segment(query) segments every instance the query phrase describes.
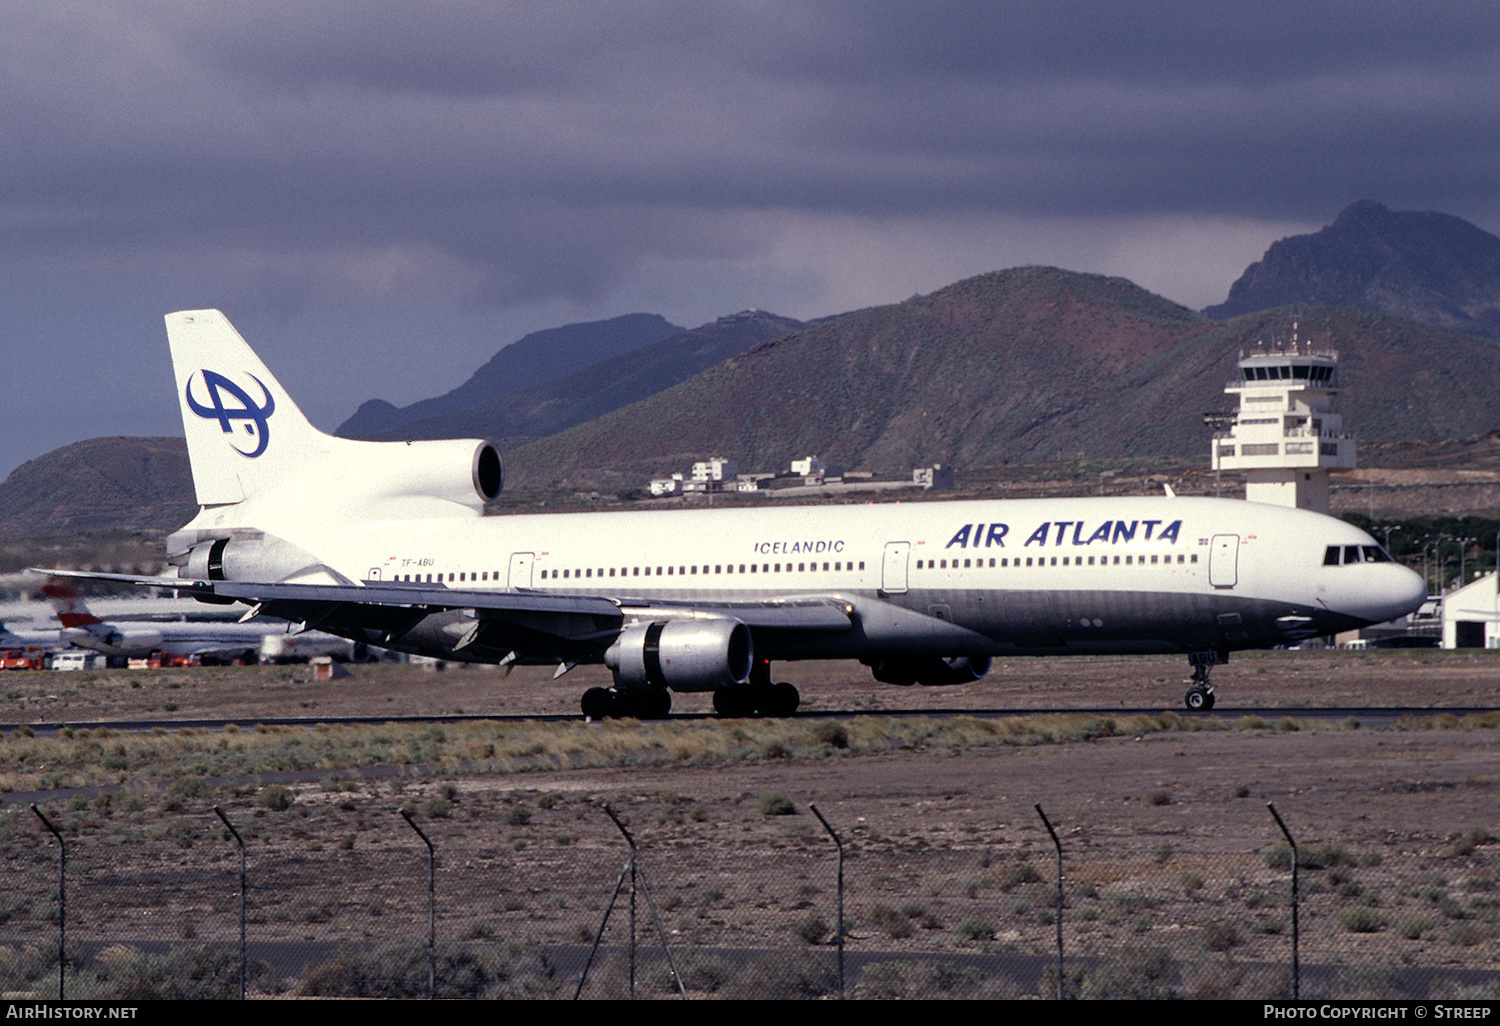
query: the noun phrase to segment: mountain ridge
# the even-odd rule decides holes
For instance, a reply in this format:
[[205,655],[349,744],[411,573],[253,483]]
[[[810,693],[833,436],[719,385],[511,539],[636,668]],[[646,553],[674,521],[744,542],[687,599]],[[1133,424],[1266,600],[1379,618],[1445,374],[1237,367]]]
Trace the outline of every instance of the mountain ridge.
[[1500,239],[1461,218],[1437,212],[1396,212],[1373,200],[1360,200],[1345,208],[1333,222],[1314,234],[1286,237],[1272,244],[1260,261],[1252,263],[1231,287],[1226,302],[1204,309],[1205,316],[1220,319],[1301,302],[1374,310],[1485,337],[1500,337]]

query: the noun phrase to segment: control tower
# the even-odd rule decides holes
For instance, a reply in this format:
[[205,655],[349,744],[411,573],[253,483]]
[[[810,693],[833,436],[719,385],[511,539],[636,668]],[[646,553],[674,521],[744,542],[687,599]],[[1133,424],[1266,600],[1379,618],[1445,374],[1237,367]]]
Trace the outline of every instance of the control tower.
[[1246,498],[1250,501],[1329,512],[1329,471],[1356,467],[1356,439],[1342,431],[1342,417],[1332,410],[1332,398],[1339,390],[1337,352],[1298,344],[1294,321],[1292,342],[1287,346],[1261,347],[1240,355],[1237,378],[1226,385],[1226,394],[1239,396],[1238,412],[1215,434],[1212,444],[1213,469],[1242,472],[1246,479]]

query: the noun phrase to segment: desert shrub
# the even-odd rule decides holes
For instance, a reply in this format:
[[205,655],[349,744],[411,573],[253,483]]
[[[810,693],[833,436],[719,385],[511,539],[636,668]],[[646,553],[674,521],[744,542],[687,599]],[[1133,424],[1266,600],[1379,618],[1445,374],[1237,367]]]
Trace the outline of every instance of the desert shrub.
[[998,875],[998,881],[1002,889],[1007,890],[1023,885],[1041,882],[1043,878],[1040,872],[1029,862],[1019,862],[1002,869]]
[[911,1000],[932,999],[967,999],[981,996],[978,991],[985,978],[978,968],[923,962],[876,962],[866,966],[860,974],[854,993],[857,999]]
[[810,958],[794,953],[757,956],[737,978],[731,981],[721,992],[723,997],[733,1000],[806,1000],[823,998],[836,993],[838,981],[835,966],[820,958]]
[[1179,996],[1174,986],[1175,966],[1167,949],[1160,947],[1138,947],[1127,949],[1117,957],[1103,960],[1084,975],[1079,988],[1079,996],[1094,999],[1165,999]]
[[848,749],[850,742],[848,731],[844,725],[833,721],[819,721],[809,732],[808,738],[812,744],[823,744],[838,749]]
[[[1352,866],[1356,862],[1343,848],[1333,844],[1313,844],[1298,847],[1298,866],[1303,869],[1319,870],[1340,866]],[[1278,842],[1262,850],[1261,855],[1268,868],[1286,870],[1291,869],[1291,847],[1284,842]]]
[[1222,952],[1241,944],[1241,939],[1238,931],[1233,923],[1221,920],[1210,921],[1205,927],[1203,938],[1205,947],[1211,952]]
[[1377,911],[1367,906],[1360,905],[1343,910],[1338,917],[1341,924],[1348,932],[1357,933],[1369,933],[1378,932],[1386,926],[1386,919]]
[[796,935],[805,943],[811,945],[822,944],[830,938],[830,930],[825,920],[821,916],[812,915],[800,921],[795,928]]
[[[359,998],[425,998],[428,992],[429,960],[425,946],[407,945],[371,951],[346,950],[310,971],[298,991],[299,996]],[[527,947],[491,953],[488,958],[469,948],[440,945],[435,954],[435,997],[453,999],[508,997],[515,998],[550,996],[554,988],[552,967],[540,953]]]
[[[153,955],[129,949],[105,949],[90,972],[93,977],[90,998],[98,1000],[142,1001],[149,1000],[227,1000],[239,997],[239,956],[227,950],[217,951],[201,948],[174,949],[165,955]],[[252,963],[247,966],[247,980],[262,979],[266,973],[264,965]]]
[[778,792],[763,794],[758,800],[757,805],[760,812],[765,816],[795,814],[796,810],[795,806],[789,797]]
[[876,905],[867,916],[870,925],[882,930],[892,939],[904,939],[913,935],[914,931],[910,918],[902,913],[883,905]]
[[289,788],[283,785],[271,785],[262,788],[256,799],[257,805],[275,811],[284,811],[292,806],[295,800],[295,793]]
[[1401,936],[1409,940],[1418,940],[1431,931],[1433,925],[1431,920],[1419,917],[1402,920],[1396,927]]
[[985,941],[993,939],[995,935],[995,927],[981,916],[972,915],[964,917],[957,925],[955,930],[961,940],[973,942]]

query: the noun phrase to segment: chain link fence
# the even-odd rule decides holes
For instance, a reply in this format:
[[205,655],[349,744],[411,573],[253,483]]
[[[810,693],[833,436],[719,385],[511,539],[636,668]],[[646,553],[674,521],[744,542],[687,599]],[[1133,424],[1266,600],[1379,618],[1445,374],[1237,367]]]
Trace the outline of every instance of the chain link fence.
[[[589,794],[524,791],[466,792],[454,785],[426,784],[405,805],[436,851],[430,906],[428,847],[396,811],[347,785],[248,788],[224,805],[224,817],[245,840],[245,991],[248,996],[769,998],[1095,997],[1302,998],[1500,997],[1500,893],[1494,837],[1476,830],[1444,846],[1394,843],[1359,851],[1326,837],[1299,838],[1296,924],[1292,900],[1292,853],[1266,808],[1249,801],[1235,838],[1153,828],[1147,812],[1133,837],[1091,831],[1089,824],[1054,821],[1063,854],[1059,903],[1058,852],[1034,810],[1011,811],[1010,826],[945,813],[942,829],[889,831],[869,812],[841,823],[838,807],[824,808],[829,830],[801,804],[775,793],[708,805],[673,793],[644,795],[619,803],[620,826]],[[5,883],[0,904],[0,985],[8,994],[74,998],[240,997],[240,851],[208,804],[154,803],[117,794],[74,798],[59,809],[8,807],[0,816]]]

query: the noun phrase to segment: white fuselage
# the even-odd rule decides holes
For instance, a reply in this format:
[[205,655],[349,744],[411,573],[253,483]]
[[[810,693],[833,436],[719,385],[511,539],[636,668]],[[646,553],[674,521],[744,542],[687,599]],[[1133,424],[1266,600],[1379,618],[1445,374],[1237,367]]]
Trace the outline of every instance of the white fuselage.
[[864,607],[865,630],[755,646],[769,657],[868,656],[884,653],[1000,655],[1015,652],[1181,651],[1262,647],[1403,615],[1423,598],[1418,577],[1391,561],[1325,566],[1328,546],[1374,547],[1368,535],[1348,523],[1304,511],[1219,499],[1142,497],[933,502],[756,509],[648,511],[447,518],[393,522],[278,507],[258,510],[257,527],[317,557],[335,580],[437,584],[465,591],[524,591],[609,598],[648,617],[654,604],[830,596]]

